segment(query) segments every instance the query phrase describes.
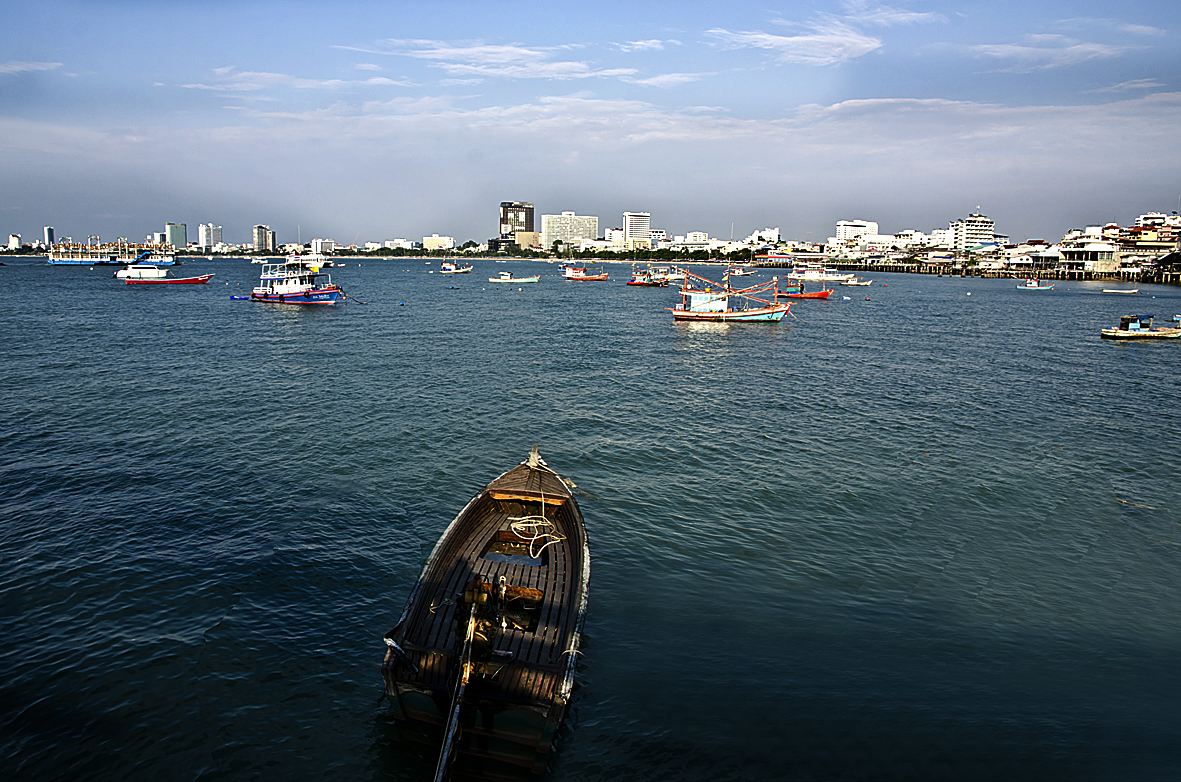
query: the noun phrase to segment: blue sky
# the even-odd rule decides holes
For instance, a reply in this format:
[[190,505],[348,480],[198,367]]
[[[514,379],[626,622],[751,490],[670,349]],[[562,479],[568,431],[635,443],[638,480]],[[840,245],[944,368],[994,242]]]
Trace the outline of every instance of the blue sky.
[[284,241],[321,235],[348,242],[439,233],[482,240],[494,234],[499,200],[531,200],[541,214],[569,210],[600,215],[600,226],[617,225],[624,210],[646,210],[671,234],[701,229],[722,236],[774,225],[793,238],[824,239],[838,218],[877,219],[883,231],[941,227],[979,205],[1015,238],[1059,236],[1066,228],[1177,208],[1181,189],[1181,51],[1174,4],[1163,2],[879,2],[848,0],[802,3],[498,3],[58,2],[6,6],[0,62],[0,231],[35,236],[50,223],[62,235],[142,236],[169,221],[222,223],[227,241],[244,241],[253,222],[269,223]]

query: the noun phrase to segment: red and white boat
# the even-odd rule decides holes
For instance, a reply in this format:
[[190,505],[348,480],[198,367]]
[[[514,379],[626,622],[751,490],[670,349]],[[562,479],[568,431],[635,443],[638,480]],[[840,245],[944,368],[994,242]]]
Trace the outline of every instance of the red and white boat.
[[590,274],[586,267],[570,266],[563,266],[564,278],[568,281],[604,281],[608,280],[608,273],[604,271],[600,273]]
[[193,277],[181,278],[127,278],[123,281],[128,285],[192,284],[205,284],[215,275],[212,273]]
[[813,291],[806,291],[802,285],[795,287],[790,287],[785,291],[777,294],[778,298],[803,299],[813,299],[826,300],[831,296],[833,289],[829,288]]
[[[674,321],[745,322],[779,322],[790,311],[791,303],[779,303],[775,301],[778,291],[778,278],[739,289],[730,286],[729,275],[724,275],[720,284],[707,278],[688,272],[680,290],[681,302],[671,309]],[[763,298],[757,294],[768,295],[770,299]]]

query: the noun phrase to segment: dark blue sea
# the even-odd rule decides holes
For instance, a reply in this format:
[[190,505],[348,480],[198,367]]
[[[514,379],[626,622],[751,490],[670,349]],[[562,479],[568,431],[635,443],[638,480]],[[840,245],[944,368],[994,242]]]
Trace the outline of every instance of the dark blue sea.
[[[1181,314],[1181,289],[1145,286],[1138,297],[1103,296],[1101,283],[1061,283],[1051,292],[1017,291],[1014,281],[877,275],[871,288],[839,288],[831,302],[802,301],[782,324],[673,325],[673,290],[626,288],[621,265],[607,284],[563,284],[554,265],[477,261],[474,275],[442,277],[421,260],[350,261],[333,275],[355,298],[338,308],[306,309],[230,300],[247,292],[260,269],[244,260],[191,261],[172,274],[217,273],[209,286],[122,286],[107,268],[63,268],[11,257],[0,267],[3,412],[0,433],[0,777],[31,780],[430,779],[436,752],[398,736],[381,701],[382,634],[395,622],[433,542],[471,495],[538,445],[550,465],[576,481],[591,540],[592,579],[580,681],[551,780],[1181,780],[1181,344],[1108,344],[1097,333],[1125,313]],[[506,288],[485,280],[500,270],[544,274],[541,285]]]

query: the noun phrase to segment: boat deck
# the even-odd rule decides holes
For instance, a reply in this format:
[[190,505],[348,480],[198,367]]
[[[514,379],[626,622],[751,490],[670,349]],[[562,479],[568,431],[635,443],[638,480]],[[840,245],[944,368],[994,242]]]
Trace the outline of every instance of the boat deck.
[[[518,467],[493,482],[459,517],[432,557],[433,566],[424,575],[400,626],[402,647],[419,669],[417,676],[401,670],[397,679],[446,694],[455,679],[454,657],[464,631],[456,620],[457,600],[475,576],[493,585],[503,575],[508,584],[542,591],[535,630],[507,627],[496,637],[488,667],[494,673],[479,687],[481,699],[523,703],[550,702],[556,695],[568,664],[564,657],[576,630],[580,607],[577,599],[583,541],[582,523],[568,487],[552,473]],[[498,540],[521,540],[509,530],[513,519],[542,513],[543,502],[546,516],[566,539],[546,546],[537,565],[485,557],[489,545]]]

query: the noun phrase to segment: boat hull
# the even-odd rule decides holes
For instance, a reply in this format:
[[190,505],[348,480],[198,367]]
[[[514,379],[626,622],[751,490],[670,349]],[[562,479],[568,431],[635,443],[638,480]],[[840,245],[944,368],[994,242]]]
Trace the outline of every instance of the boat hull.
[[672,310],[674,321],[697,322],[780,322],[790,309],[790,304],[740,311],[718,312],[699,312],[677,309]]
[[800,299],[810,299],[827,300],[833,292],[832,288],[819,291],[803,292],[796,292],[778,293],[779,298]]
[[251,292],[250,300],[267,303],[290,305],[335,305],[343,296],[343,292],[339,290],[327,289],[314,289],[298,293],[278,294]]
[[215,274],[209,274],[186,278],[161,278],[157,279],[147,278],[127,278],[123,281],[128,285],[163,285],[206,284]]
[[488,283],[499,284],[524,284],[539,283],[540,279],[539,275],[533,276],[518,278],[488,278]]
[[608,272],[596,275],[574,276],[568,276],[564,279],[568,281],[579,282],[587,282],[604,281],[608,280]]
[[1106,294],[1135,295],[1139,293],[1139,289],[1102,289],[1102,293]]
[[1157,328],[1150,330],[1124,330],[1111,328],[1101,330],[1101,337],[1106,339],[1119,340],[1152,340],[1175,339],[1181,338],[1181,328]]

